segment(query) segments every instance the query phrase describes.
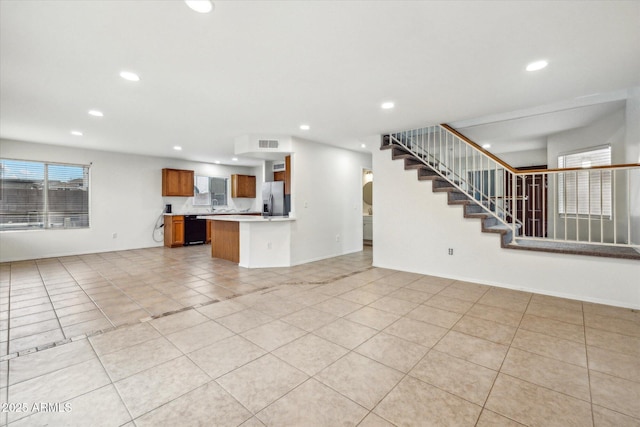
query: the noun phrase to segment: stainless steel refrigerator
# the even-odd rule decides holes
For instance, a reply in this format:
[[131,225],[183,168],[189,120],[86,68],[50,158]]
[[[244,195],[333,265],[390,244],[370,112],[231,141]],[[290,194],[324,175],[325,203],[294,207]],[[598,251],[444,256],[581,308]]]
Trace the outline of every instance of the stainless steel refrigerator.
[[262,212],[263,216],[285,216],[285,211],[284,182],[280,181],[276,181],[274,182],[267,182],[262,184],[262,200],[263,205]]

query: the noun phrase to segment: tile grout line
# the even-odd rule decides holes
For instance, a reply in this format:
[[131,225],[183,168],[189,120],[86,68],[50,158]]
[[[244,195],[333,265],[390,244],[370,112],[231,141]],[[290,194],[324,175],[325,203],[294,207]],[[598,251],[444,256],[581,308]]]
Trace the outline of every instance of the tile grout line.
[[595,416],[593,406],[593,397],[591,377],[591,371],[589,363],[589,355],[587,341],[587,328],[585,315],[584,310],[584,305],[581,301],[581,308],[583,325],[584,341],[584,348],[585,352],[586,364],[587,377],[589,388],[589,402],[591,411],[591,419],[592,425],[595,425]]
[[[197,304],[189,307],[184,307],[180,309],[162,313],[157,315],[153,315],[134,321],[115,326],[94,331],[90,331],[73,337],[68,337],[62,340],[47,343],[34,347],[26,349],[0,357],[0,362],[14,358],[66,344],[73,341],[98,335],[129,326],[168,316],[182,312],[233,299],[239,297],[259,292],[273,288],[274,287],[262,287],[243,294],[237,294],[224,300],[213,300],[209,302]],[[321,284],[332,283],[332,281],[316,283],[304,282],[291,284],[287,283],[281,285],[316,284]],[[337,277],[333,281],[359,273],[363,271],[357,271],[346,275]],[[109,318],[105,315],[101,308],[91,299],[97,307],[109,321],[113,325]],[[61,328],[57,313],[54,306],[54,312]],[[8,350],[9,341],[7,341],[7,348]],[[105,278],[110,284],[110,280]],[[374,267],[363,270],[365,271]]]
[[[42,274],[42,272],[39,264],[36,261],[35,265],[38,271],[38,273],[42,282],[42,285],[44,288],[50,303],[51,307],[54,312],[55,318],[57,322],[63,337],[63,340],[67,338],[62,327],[59,317],[52,300],[51,301],[51,296],[45,280]],[[75,283],[75,278],[74,281]]]
[[[79,283],[77,281],[74,275],[70,272],[65,264],[61,262],[62,265],[65,270],[73,279],[75,283],[79,286],[82,291],[96,307],[107,320],[111,325],[115,327],[115,325],[104,312],[102,309],[96,302],[86,291],[83,286]],[[98,275],[99,273],[101,277],[102,276],[99,272]],[[96,270],[91,269],[94,271]],[[56,314],[57,316],[57,311]],[[81,323],[83,322],[78,322]]]
[[[10,343],[11,319],[11,304],[12,300],[11,295],[12,287],[12,283],[13,267],[11,263],[9,263],[9,272],[8,295],[7,319],[7,328],[6,355],[9,355]],[[7,388],[9,383],[8,374],[7,376]],[[0,362],[2,359],[0,356]]]
[[[9,353],[9,344],[10,342],[9,337],[11,322],[11,300],[12,278],[13,271],[12,264],[9,264],[9,271],[8,294],[7,321],[7,337],[6,348],[7,356]],[[9,390],[10,371],[9,368],[10,363],[7,359],[6,373],[6,377],[4,386],[6,387],[6,402],[0,400],[0,404],[4,403],[8,404],[10,395]],[[0,423],[4,423],[8,424],[9,414],[4,412],[0,412]],[[2,363],[2,358],[0,358],[0,363]]]
[[[420,363],[433,351],[435,346],[447,335],[464,316],[464,313],[451,327],[447,328],[447,332],[442,335],[428,350],[406,373],[403,372],[404,375],[396,385],[389,390],[381,400],[376,405],[371,411],[372,414],[374,410],[393,390],[396,389],[398,385],[408,377],[414,379],[437,389],[471,404],[479,406],[479,405],[440,387],[422,380],[422,379],[411,376],[410,372]],[[450,288],[455,281],[453,281],[444,287],[413,309],[408,312],[395,322],[393,324],[406,317],[406,315],[419,307],[425,305],[423,304],[434,296],[438,295],[446,289]],[[480,406],[481,409],[478,415],[478,420],[476,420],[476,425],[484,408],[484,406]],[[378,414],[373,413],[377,416],[391,423],[393,422],[390,421]],[[452,355],[446,354],[457,359],[464,360]],[[431,325],[438,326],[427,322],[423,322]],[[410,284],[420,279],[418,279],[408,283]],[[409,284],[403,286],[404,289]],[[489,287],[484,294],[489,291]],[[471,306],[473,307],[477,302],[477,301]],[[454,298],[453,296],[448,298]],[[449,311],[448,309],[443,311]],[[414,320],[418,321],[420,320],[414,319]],[[472,363],[472,362],[466,361]]]
[[[483,404],[481,412],[476,423],[476,426],[479,421],[480,417],[485,410],[491,411],[485,407],[492,392],[498,377],[502,372],[502,368],[507,357],[512,347],[513,342],[521,325],[525,315],[533,298],[533,294],[530,294],[525,308],[522,313],[518,324],[508,346],[507,350],[498,370]],[[513,421],[519,423],[518,421],[514,420],[505,414],[501,414],[496,412],[497,414]],[[504,376],[509,374],[503,373]]]

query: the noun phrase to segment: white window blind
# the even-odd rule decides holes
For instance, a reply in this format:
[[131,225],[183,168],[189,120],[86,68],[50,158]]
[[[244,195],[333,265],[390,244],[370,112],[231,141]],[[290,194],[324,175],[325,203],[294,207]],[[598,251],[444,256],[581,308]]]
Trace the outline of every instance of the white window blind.
[[604,166],[611,165],[611,149],[607,146],[569,154],[559,155],[558,160],[558,168],[585,168],[581,170],[565,172],[558,175],[558,205],[560,214],[575,215],[594,215],[610,217],[612,212],[612,186],[611,171],[604,169],[586,169],[595,166]]
[[0,230],[8,230],[42,228],[89,228],[89,165],[72,165],[5,159],[0,159]]

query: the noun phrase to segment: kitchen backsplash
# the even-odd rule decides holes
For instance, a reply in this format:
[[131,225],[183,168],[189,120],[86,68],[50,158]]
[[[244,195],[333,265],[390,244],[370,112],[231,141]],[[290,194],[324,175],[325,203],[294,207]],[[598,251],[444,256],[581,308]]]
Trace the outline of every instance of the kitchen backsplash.
[[[163,197],[163,206],[170,203],[172,206],[172,213],[207,213],[211,212],[211,206],[193,206],[193,197]],[[228,204],[225,206],[216,206],[214,210],[225,211],[236,211],[240,212],[245,211],[260,211],[258,199],[238,199],[228,198]]]

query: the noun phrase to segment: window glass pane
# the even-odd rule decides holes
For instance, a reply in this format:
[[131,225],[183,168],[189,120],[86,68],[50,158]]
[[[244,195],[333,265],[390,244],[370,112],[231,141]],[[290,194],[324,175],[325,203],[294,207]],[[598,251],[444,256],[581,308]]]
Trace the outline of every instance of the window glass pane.
[[44,164],[33,162],[10,160],[2,159],[0,163],[0,229],[11,229],[40,228],[44,226]]
[[212,198],[212,204],[215,206],[227,206],[227,178],[217,178],[213,177],[215,178],[211,178]]
[[62,165],[49,164],[45,166],[47,170],[48,198],[48,226],[54,228],[80,228],[89,226],[88,217],[89,212],[88,177],[88,168],[80,166]]

